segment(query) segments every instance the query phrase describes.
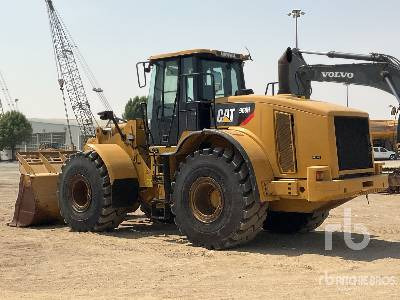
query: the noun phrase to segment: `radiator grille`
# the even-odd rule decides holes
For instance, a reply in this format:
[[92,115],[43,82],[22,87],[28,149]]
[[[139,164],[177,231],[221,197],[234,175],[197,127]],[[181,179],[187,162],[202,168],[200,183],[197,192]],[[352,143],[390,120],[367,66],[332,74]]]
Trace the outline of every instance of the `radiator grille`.
[[294,144],[293,123],[293,118],[292,114],[276,111],[275,114],[275,124],[276,136],[277,150],[278,162],[282,173],[293,173],[297,172],[296,167],[295,148]]
[[358,117],[347,117],[339,116],[341,117],[334,117],[337,152],[339,166],[339,170],[346,170],[365,169],[373,167],[372,152],[372,148],[370,140],[369,126],[369,122],[368,118]]

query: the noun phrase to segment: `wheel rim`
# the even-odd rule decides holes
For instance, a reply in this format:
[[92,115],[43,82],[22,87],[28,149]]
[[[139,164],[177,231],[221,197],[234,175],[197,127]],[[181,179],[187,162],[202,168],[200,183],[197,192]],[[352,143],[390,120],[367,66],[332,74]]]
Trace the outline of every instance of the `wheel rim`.
[[224,200],[222,190],[219,184],[213,179],[209,177],[200,177],[193,183],[190,189],[189,202],[190,200],[190,207],[195,218],[203,223],[211,223],[218,219],[222,212],[224,204]]
[[71,198],[72,208],[77,212],[81,213],[87,211],[90,206],[92,200],[90,184],[84,176],[80,175],[76,175],[72,177],[69,185]]

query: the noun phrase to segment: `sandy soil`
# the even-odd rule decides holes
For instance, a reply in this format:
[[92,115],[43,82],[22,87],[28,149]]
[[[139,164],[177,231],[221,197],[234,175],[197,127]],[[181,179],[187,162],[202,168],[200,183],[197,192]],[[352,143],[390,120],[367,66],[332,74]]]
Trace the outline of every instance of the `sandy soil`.
[[[11,219],[17,192],[18,177],[17,164],[0,163],[0,298],[13,299],[24,298],[47,299],[70,298],[132,298],[136,299],[157,298],[223,299],[310,298],[360,298],[400,299],[400,217],[400,195],[371,195],[369,206],[364,196],[332,211],[330,217],[316,232],[296,235],[277,235],[263,232],[251,243],[243,247],[228,251],[211,251],[192,246],[181,236],[173,225],[152,224],[139,212],[112,233],[100,234],[71,232],[67,227],[49,227],[29,229],[11,228],[5,225]],[[361,223],[367,227],[371,235],[370,244],[363,250],[355,251],[347,248],[341,229],[333,234],[333,251],[325,251],[324,227],[328,224],[343,224],[344,208],[352,208],[352,224]],[[355,241],[363,240],[357,228],[352,236]]]

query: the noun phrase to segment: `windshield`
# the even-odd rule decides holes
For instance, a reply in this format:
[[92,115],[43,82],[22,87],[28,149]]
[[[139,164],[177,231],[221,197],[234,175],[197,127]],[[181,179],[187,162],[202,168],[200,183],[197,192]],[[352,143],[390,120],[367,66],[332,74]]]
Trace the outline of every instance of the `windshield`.
[[[230,62],[222,61],[201,59],[201,72],[204,73],[213,74],[214,79],[215,83],[215,94],[216,98],[222,97],[226,97],[234,95],[239,90],[244,88],[244,82],[242,74],[242,66],[241,62],[234,61]],[[206,76],[203,83],[203,98],[210,99],[209,94],[210,89],[212,90],[212,81],[211,76]]]

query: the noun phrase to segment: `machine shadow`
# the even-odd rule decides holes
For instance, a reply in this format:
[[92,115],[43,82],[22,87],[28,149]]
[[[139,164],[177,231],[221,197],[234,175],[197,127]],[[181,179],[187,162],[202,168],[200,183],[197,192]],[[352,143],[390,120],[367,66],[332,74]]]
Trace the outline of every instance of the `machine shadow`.
[[[347,246],[344,237],[344,232],[332,232],[332,250],[325,250],[325,231],[316,231],[307,233],[290,235],[282,234],[277,234],[261,231],[253,241],[248,244],[238,248],[233,249],[232,251],[275,255],[298,256],[304,254],[315,254],[330,257],[339,257],[346,260],[369,262],[381,259],[389,258],[400,259],[400,242],[396,241],[390,241],[379,239],[371,234],[369,243],[366,248],[359,250],[353,250]],[[358,243],[362,241],[364,237],[362,234],[352,233],[351,235],[353,243]]]
[[[325,231],[319,231],[292,235],[284,234],[277,234],[264,231],[261,231],[254,240],[245,245],[224,251],[244,253],[252,253],[272,255],[299,256],[305,254],[315,254],[328,257],[337,257],[347,260],[369,262],[387,258],[400,259],[400,241],[389,241],[380,239],[376,236],[371,235],[369,245],[364,249],[359,251],[350,249],[346,244],[344,237],[344,232],[332,232],[332,250],[325,250]],[[123,223],[119,228],[111,232],[106,232],[101,234],[120,238],[133,239],[138,239],[146,237],[162,237],[166,243],[185,244],[189,247],[197,247],[188,242],[184,236],[181,236],[179,231],[174,224],[155,223],[143,218],[143,216],[132,216],[128,221]],[[352,241],[355,243],[361,242],[364,237],[362,234],[352,233]]]

